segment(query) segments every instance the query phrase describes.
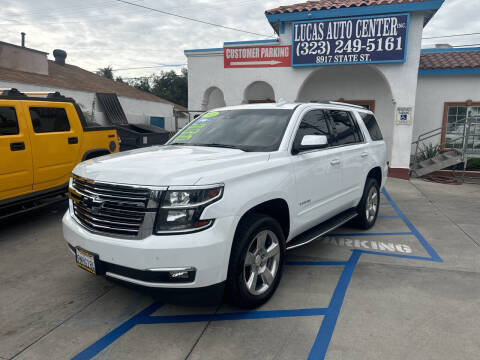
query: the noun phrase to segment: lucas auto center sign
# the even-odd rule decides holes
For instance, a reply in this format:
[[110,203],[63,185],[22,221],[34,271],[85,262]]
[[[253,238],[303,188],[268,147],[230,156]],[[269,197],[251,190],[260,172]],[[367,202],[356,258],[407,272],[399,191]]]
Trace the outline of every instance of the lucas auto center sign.
[[406,52],[409,18],[409,14],[394,14],[378,16],[292,22],[292,46],[286,45],[230,47],[224,47],[224,68],[281,67],[288,67],[376,63],[404,62],[406,58]]
[[298,22],[292,23],[292,66],[305,66],[328,65],[374,63],[399,62],[405,62],[408,28],[409,14],[399,14],[397,15],[389,15],[369,17],[348,18],[329,20]]

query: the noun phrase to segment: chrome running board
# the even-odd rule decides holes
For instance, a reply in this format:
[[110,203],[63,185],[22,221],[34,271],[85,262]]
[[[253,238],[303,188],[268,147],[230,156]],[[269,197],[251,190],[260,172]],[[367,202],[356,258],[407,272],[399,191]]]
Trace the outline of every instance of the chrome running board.
[[307,244],[323,236],[339,227],[352,219],[358,215],[355,209],[349,209],[330,219],[312,228],[290,240],[287,244],[286,250],[290,250]]

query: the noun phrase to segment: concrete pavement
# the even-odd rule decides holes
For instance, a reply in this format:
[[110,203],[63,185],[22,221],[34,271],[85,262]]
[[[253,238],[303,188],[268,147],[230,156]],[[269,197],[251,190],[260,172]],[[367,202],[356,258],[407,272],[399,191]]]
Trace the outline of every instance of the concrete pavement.
[[[389,179],[386,187],[393,204],[383,195],[380,216],[375,227],[365,233],[345,225],[333,235],[288,253],[284,276],[275,296],[261,308],[247,313],[225,304],[215,307],[187,307],[157,302],[145,292],[121,286],[78,269],[61,236],[61,217],[67,205],[61,204],[0,224],[0,358],[11,359],[119,359],[330,359],[477,359],[480,352],[478,337],[480,327],[480,186],[466,184],[457,186],[428,183],[420,180],[408,181]],[[135,316],[145,309],[150,309],[141,316]]]

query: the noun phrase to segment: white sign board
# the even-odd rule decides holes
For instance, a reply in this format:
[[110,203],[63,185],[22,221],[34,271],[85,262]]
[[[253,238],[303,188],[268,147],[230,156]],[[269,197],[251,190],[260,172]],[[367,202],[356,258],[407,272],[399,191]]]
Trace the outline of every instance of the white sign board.
[[412,112],[412,108],[410,107],[398,107],[397,109],[396,120],[396,124],[399,125],[411,125],[412,123],[411,116]]

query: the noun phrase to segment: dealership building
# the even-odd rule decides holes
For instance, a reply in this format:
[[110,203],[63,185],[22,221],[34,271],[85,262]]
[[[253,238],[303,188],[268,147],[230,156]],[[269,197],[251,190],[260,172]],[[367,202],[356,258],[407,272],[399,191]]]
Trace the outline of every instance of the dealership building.
[[380,124],[388,149],[390,176],[408,178],[411,158],[412,142],[422,133],[441,128],[431,141],[448,149],[448,139],[462,131],[466,118],[470,126],[470,131],[479,136],[472,136],[469,146],[480,151],[480,48],[453,48],[445,44],[431,49],[421,49],[422,34],[424,28],[442,5],[443,0],[322,0],[284,6],[265,11],[266,17],[278,36],[277,39],[226,42],[219,48],[184,50],[188,60],[189,80],[189,110],[207,110],[217,107],[249,103],[270,102],[282,100],[289,102],[308,102],[334,100],[365,106],[374,111]]

